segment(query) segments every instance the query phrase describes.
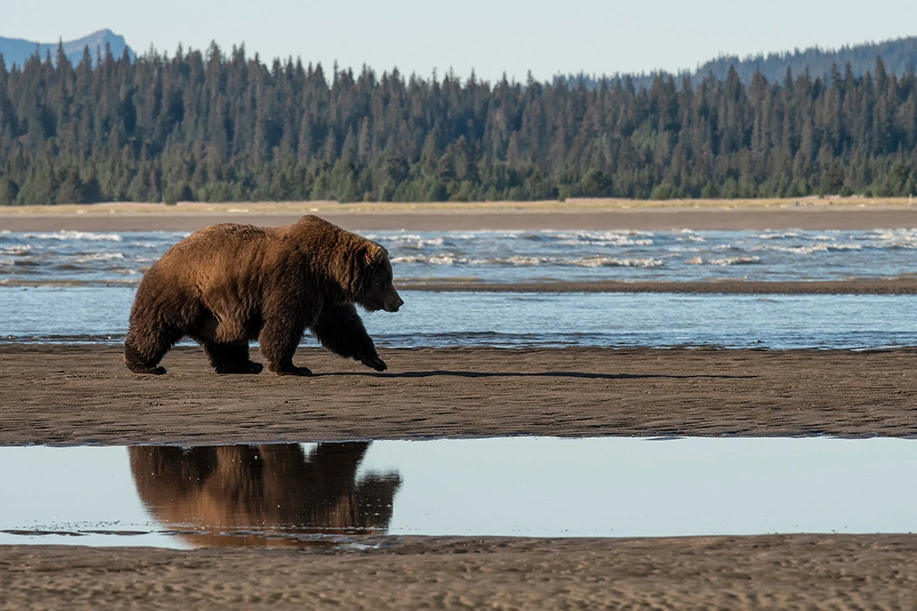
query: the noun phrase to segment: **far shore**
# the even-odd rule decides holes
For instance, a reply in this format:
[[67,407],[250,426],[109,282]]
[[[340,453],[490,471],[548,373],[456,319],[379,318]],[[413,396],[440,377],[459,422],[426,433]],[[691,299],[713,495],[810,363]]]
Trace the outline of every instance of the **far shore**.
[[547,229],[642,230],[837,229],[906,228],[917,227],[917,204],[910,198],[810,198],[738,200],[638,200],[582,199],[530,202],[422,203],[265,202],[212,204],[182,202],[173,206],[163,204],[119,203],[18,207],[0,207],[0,231],[56,231],[60,230],[97,231],[191,231],[219,222],[236,222],[267,226],[287,224],[306,214],[317,214],[350,230],[542,230]]

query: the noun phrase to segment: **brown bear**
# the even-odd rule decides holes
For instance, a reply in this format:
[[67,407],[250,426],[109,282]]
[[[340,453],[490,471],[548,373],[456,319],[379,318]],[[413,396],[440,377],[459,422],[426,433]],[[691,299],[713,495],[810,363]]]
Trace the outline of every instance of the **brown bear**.
[[324,347],[339,355],[352,358],[380,372],[388,368],[378,354],[353,304],[358,304],[369,311],[397,312],[403,302],[393,284],[392,268],[385,248],[311,214],[288,226],[269,228],[235,224],[220,224],[201,229],[174,245],[150,268],[141,281],[131,312],[124,356],[128,368],[135,373],[163,374],[159,361],[180,338],[188,336],[200,343],[217,373],[260,373],[262,365],[249,360],[249,341],[258,339],[270,370],[278,374],[311,375],[309,368],[294,366],[292,358],[306,329],[310,329]]

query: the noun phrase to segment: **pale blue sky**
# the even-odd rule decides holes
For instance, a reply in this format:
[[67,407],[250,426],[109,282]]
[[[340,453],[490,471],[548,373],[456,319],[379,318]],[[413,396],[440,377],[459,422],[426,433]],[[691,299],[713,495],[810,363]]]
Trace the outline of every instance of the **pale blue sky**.
[[78,38],[106,27],[124,36],[138,53],[152,46],[171,55],[179,44],[203,50],[213,39],[226,50],[243,41],[249,53],[259,52],[263,60],[289,56],[358,68],[365,63],[380,72],[396,66],[403,72],[428,76],[435,67],[441,73],[450,68],[464,77],[474,68],[480,77],[494,81],[505,71],[509,77],[524,80],[528,69],[540,80],[566,72],[606,73],[690,69],[721,53],[743,55],[820,45],[824,47],[917,35],[917,3],[912,0],[779,0],[770,2],[743,0],[645,1],[585,0],[510,2],[503,0],[467,0],[450,4],[418,0],[342,0],[319,2],[288,0],[163,0],[135,4],[122,0],[51,0],[20,2],[6,1],[0,14],[0,36],[48,42]]

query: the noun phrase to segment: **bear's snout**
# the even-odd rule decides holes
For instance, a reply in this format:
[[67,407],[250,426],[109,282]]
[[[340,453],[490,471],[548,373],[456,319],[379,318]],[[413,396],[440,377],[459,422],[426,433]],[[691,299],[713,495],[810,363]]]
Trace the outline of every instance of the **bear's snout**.
[[393,296],[387,296],[385,300],[384,299],[383,309],[388,312],[397,312],[404,302],[395,291]]

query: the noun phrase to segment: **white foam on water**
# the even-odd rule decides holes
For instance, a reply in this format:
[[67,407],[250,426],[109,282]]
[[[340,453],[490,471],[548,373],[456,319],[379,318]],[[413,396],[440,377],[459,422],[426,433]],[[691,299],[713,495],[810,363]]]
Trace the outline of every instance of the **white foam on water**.
[[603,256],[589,256],[570,260],[570,264],[583,267],[624,267],[655,268],[662,267],[665,263],[663,260],[655,258],[623,258]]
[[30,253],[33,249],[31,245],[27,244],[23,244],[19,245],[16,245],[3,248],[0,248],[0,255],[14,255],[12,256],[22,255]]
[[800,237],[800,233],[793,231],[781,231],[779,232],[775,231],[773,232],[767,232],[755,235],[754,237],[758,239],[768,240],[777,239],[796,238]]
[[73,259],[77,263],[85,263],[97,261],[103,261],[124,260],[125,258],[124,254],[119,252],[113,253],[94,253],[80,256]]
[[738,257],[733,257],[714,259],[707,260],[707,263],[711,265],[721,266],[742,265],[756,264],[760,263],[760,257],[754,256],[742,256]]
[[22,236],[29,239],[72,241],[86,240],[89,241],[106,241],[119,242],[123,241],[123,235],[116,233],[99,233],[79,231],[58,231],[60,232],[42,233],[27,233]]

